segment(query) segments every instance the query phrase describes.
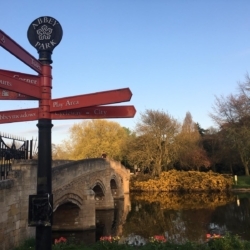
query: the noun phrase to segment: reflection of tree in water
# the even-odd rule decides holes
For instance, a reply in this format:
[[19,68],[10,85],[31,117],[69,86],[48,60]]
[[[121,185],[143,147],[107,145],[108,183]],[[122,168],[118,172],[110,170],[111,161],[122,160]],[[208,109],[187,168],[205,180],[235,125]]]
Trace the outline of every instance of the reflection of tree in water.
[[166,227],[167,220],[164,217],[163,209],[162,211],[159,204],[155,203],[150,204],[145,202],[135,203],[132,202],[132,207],[131,211],[128,215],[127,217],[127,221],[123,227],[123,231],[124,235],[129,235],[127,234],[134,233],[140,235],[147,238],[156,234],[163,234]]
[[184,225],[185,225],[185,230],[178,241],[179,242],[189,240],[189,241],[202,242],[204,241],[206,236],[207,230],[207,225],[208,225],[212,215],[213,209],[209,208],[204,208],[200,209],[190,209],[182,210],[181,213],[180,220],[182,220]]
[[160,203],[161,209],[183,210],[188,209],[196,209],[211,208],[211,209],[228,204],[231,200],[232,202],[236,199],[232,194],[226,193],[189,193],[183,194],[177,193],[173,193],[159,192],[161,193],[153,192],[154,193],[148,192],[144,192],[139,194],[137,193],[131,195],[131,199],[139,201],[145,201],[151,203]]
[[[228,200],[229,204],[225,205],[226,203],[225,196],[222,200],[221,196],[213,197],[213,204],[209,205],[205,202],[201,200],[199,204],[204,204],[199,206],[196,210],[190,202],[191,197],[189,193],[189,199],[177,197],[173,198],[173,194],[171,194],[172,199],[169,203],[155,202],[149,202],[148,199],[143,200],[142,196],[132,197],[132,210],[128,215],[126,224],[123,227],[124,235],[135,233],[147,238],[157,234],[165,234],[169,240],[180,242],[191,241],[201,242],[205,240],[205,237],[211,227],[216,225],[220,229],[224,229],[226,228],[236,234],[241,234],[238,232],[242,232],[242,222],[245,221],[244,229],[245,233],[249,228],[249,202],[242,200],[239,208],[236,204],[232,204],[232,197],[228,195]],[[215,206],[214,200],[219,201],[216,203],[224,206]],[[189,204],[191,208],[190,210],[185,202],[186,200]],[[179,204],[173,204],[173,200],[178,201]],[[194,197],[195,202],[197,202],[197,193]]]
[[205,209],[201,211],[195,210],[185,210],[179,211],[173,210],[161,209],[160,204],[154,203],[149,204],[147,203],[140,203],[140,208],[137,212],[136,209],[139,205],[133,204],[132,209],[127,218],[127,222],[123,228],[125,235],[132,233],[140,235],[147,238],[154,235],[166,235],[169,240],[177,242],[184,242],[188,240],[197,241],[204,241],[206,233],[205,226],[208,222],[211,216],[212,210],[207,210]]
[[236,202],[228,204],[227,206],[218,207],[214,212],[211,219],[214,224],[220,229],[221,228],[225,228],[230,232],[234,234],[237,234],[241,236],[245,239],[250,239],[249,233],[250,227],[250,199],[248,198],[244,198],[240,199],[240,205],[238,206]]

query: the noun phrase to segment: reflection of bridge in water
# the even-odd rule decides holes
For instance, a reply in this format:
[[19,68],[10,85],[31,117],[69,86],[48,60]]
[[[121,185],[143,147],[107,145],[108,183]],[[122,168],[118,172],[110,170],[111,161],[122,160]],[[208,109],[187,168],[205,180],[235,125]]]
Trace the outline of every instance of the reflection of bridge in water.
[[[89,159],[77,161],[54,161],[52,170],[53,210],[54,208],[53,225],[52,230],[63,232],[90,230],[95,230],[97,225],[100,230],[100,234],[107,235],[120,235],[123,222],[125,222],[130,205],[126,195],[129,193],[129,181],[130,175],[129,171],[118,162],[99,158],[97,159]],[[24,239],[35,235],[35,228],[28,226],[28,201],[29,195],[36,194],[37,172],[37,160],[16,161],[12,166],[12,170],[9,174],[9,179],[0,181],[0,212],[2,216],[0,220],[0,235],[0,239],[3,243],[6,249],[14,246]]]
[[[115,200],[115,208],[106,210],[95,210],[96,216],[96,228],[91,230],[65,231],[61,230],[53,231],[52,238],[53,236],[53,240],[61,237],[70,238],[74,238],[74,241],[79,242],[83,242],[86,244],[91,244],[99,240],[101,236],[110,236],[108,235],[117,236],[123,236],[123,226],[126,220],[127,215],[131,208],[129,194],[124,194],[124,199],[119,199]],[[62,210],[60,212],[63,221],[66,216],[71,216],[77,213],[79,210],[77,207],[71,204],[65,205],[67,206],[62,206]]]

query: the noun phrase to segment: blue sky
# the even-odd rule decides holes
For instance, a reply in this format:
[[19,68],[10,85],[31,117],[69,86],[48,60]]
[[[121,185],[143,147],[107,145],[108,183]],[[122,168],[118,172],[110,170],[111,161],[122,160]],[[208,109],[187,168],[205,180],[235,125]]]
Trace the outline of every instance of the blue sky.
[[[191,113],[194,121],[199,123],[204,129],[215,125],[209,116],[216,96],[225,95],[236,92],[238,81],[243,82],[250,66],[250,0],[244,0],[118,0],[85,0],[21,1],[8,0],[1,2],[0,28],[8,35],[34,56],[38,58],[37,52],[29,43],[27,36],[27,30],[32,21],[41,16],[51,16],[59,21],[63,29],[63,37],[61,42],[52,53],[53,81],[52,98],[64,97],[129,87],[133,94],[131,101],[120,105],[134,105],[137,110],[136,117],[128,119],[116,119],[120,124],[133,130],[142,113],[147,109],[163,110],[182,122],[187,111]],[[28,139],[37,137],[37,121],[6,124],[0,125],[0,131],[24,137]],[[24,73],[37,74],[2,48],[0,48],[0,68]],[[59,143],[66,138],[69,127],[81,120],[53,121],[52,138],[52,143]],[[1,111],[8,110],[38,107],[38,101],[1,101]]]

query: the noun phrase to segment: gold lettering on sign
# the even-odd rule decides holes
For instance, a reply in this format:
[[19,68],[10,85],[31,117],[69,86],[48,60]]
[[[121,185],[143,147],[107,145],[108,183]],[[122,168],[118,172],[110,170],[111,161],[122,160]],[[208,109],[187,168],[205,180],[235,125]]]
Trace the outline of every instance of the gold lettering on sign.
[[73,115],[77,116],[81,115],[81,112],[79,111],[80,112],[76,111],[63,111],[59,112],[55,112],[55,115],[58,116],[68,116]]
[[13,78],[15,78],[22,81],[33,84],[37,84],[37,80],[26,78],[22,78],[18,75],[13,75]]
[[106,115],[107,113],[107,111],[98,109],[95,109],[94,112],[95,115]]
[[5,43],[5,38],[6,37],[2,36],[1,41],[3,43]]
[[41,68],[38,62],[36,62],[33,58],[31,62],[32,64],[33,65],[40,70],[41,70]]
[[80,103],[79,102],[78,100],[74,101],[71,101],[67,100],[66,102],[66,106],[76,105]]
[[32,117],[36,116],[36,113],[29,113],[23,112],[25,113],[18,115],[20,114],[5,115],[0,115],[0,120],[5,120],[14,119],[18,119],[28,117]]
[[12,83],[8,81],[2,80],[0,78],[0,84],[3,85],[8,86],[12,86]]
[[63,107],[63,104],[58,102],[53,102],[53,107],[59,108]]

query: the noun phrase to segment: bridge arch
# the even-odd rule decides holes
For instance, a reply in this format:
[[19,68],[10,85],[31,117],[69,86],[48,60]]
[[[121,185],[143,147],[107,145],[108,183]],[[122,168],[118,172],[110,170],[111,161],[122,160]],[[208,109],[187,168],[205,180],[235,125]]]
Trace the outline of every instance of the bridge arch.
[[98,180],[93,186],[91,189],[94,191],[95,195],[95,199],[97,200],[102,199],[100,200],[104,199],[105,193],[105,187],[102,182]]
[[72,203],[76,205],[80,208],[81,208],[83,203],[83,199],[78,195],[74,193],[68,193],[64,195],[59,198],[58,200],[54,201],[53,213],[54,212],[55,212],[59,206],[60,206],[66,203]]
[[[76,229],[91,228],[89,227],[95,228],[96,224],[96,210],[111,210],[118,206],[117,199],[123,199],[128,190],[124,184],[130,178],[130,174],[120,163],[98,158],[96,159],[86,159],[78,161],[66,162],[61,165],[59,161],[55,162],[55,165],[52,169],[52,183],[54,199],[54,212],[56,213],[65,207],[71,207],[76,214],[79,214],[77,221],[71,221],[71,225],[74,225]],[[57,230],[58,227],[53,226],[53,230]],[[67,225],[65,225],[66,230],[68,230]],[[64,225],[59,228],[64,228]]]
[[117,197],[119,193],[119,190],[116,176],[114,174],[111,178],[110,183],[110,187],[112,195],[114,198],[118,198]]
[[68,230],[73,230],[71,229],[77,230],[82,228],[82,225],[81,225],[83,222],[81,214],[81,207],[80,207],[76,204],[70,201],[68,201],[57,207],[57,208],[53,215],[53,229],[56,229],[61,230],[59,229]]
[[110,184],[110,188],[113,189],[117,189],[118,187],[118,185],[117,180],[115,175],[113,175],[112,177],[111,175]]

